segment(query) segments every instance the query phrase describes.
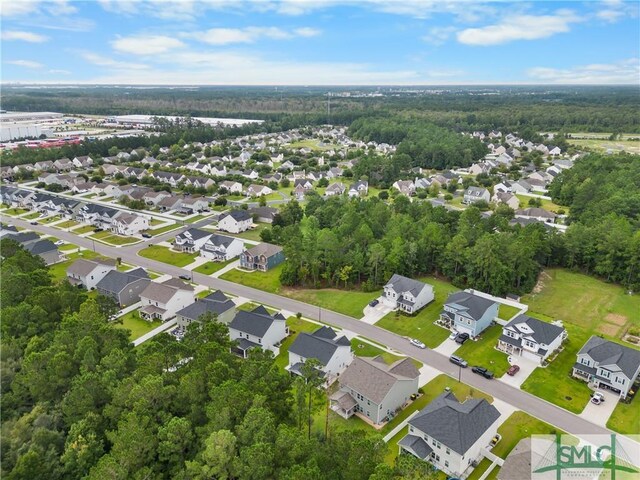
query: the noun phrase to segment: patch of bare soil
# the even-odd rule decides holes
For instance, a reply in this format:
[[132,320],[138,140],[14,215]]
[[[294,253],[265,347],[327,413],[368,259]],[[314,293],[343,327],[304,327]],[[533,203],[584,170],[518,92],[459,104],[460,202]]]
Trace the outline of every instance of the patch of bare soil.
[[605,335],[611,336],[612,337],[616,337],[620,329],[621,328],[614,325],[606,323],[603,323],[598,326],[597,331]]
[[533,294],[537,294],[541,292],[544,289],[545,285],[545,281],[551,279],[550,275],[543,271],[540,275],[539,274],[538,280],[532,292]]
[[627,321],[628,320],[626,316],[618,314],[610,313],[606,315],[604,320],[607,322],[612,323],[616,325],[621,326],[625,325]]

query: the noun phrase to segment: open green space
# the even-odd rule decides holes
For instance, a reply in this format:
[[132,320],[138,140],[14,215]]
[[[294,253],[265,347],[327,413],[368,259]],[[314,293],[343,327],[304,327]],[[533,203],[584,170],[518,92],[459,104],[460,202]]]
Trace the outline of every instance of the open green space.
[[154,260],[179,267],[183,267],[190,264],[195,260],[197,253],[183,253],[174,251],[167,247],[152,245],[139,251],[138,255]]
[[280,289],[280,282],[279,277],[282,269],[282,265],[279,265],[266,272],[262,272],[256,271],[250,272],[237,269],[233,269],[220,276],[220,278],[229,281],[273,293],[279,293]]
[[638,434],[640,431],[640,399],[638,393],[628,404],[619,401],[607,423],[608,428],[622,434]]
[[109,231],[104,230],[102,231],[101,231],[89,236],[89,238],[100,240],[107,237],[111,235],[111,232]]
[[160,220],[154,217],[152,217],[150,221],[150,226],[154,226],[165,223],[165,221],[164,220]]
[[349,290],[327,289],[304,289],[282,288],[280,294],[303,302],[311,304],[356,318],[361,318],[363,315],[363,309],[368,303],[378,297],[380,293],[379,291],[367,292]]
[[88,259],[93,259],[100,256],[97,253],[90,250],[85,250],[80,252],[68,253],[66,261],[54,264],[49,267],[49,273],[51,277],[55,280],[61,280],[66,278],[66,269],[79,258]]
[[82,198],[87,199],[95,198],[94,197],[98,194],[94,193],[90,193],[87,195],[82,195]]
[[111,234],[102,238],[101,241],[113,245],[123,245],[135,243],[140,241],[137,237],[124,236],[115,234]]
[[68,220],[66,221],[65,221],[55,225],[56,228],[64,229],[73,227],[79,224],[77,222],[73,220]]
[[[288,350],[291,345],[299,333],[304,332],[312,332],[320,328],[318,325],[295,317],[289,317],[286,321],[287,326],[289,327],[290,335],[281,343],[279,355],[275,358],[275,364],[279,367],[283,369],[288,365],[289,358],[288,355]],[[241,309],[243,305],[237,308]]]
[[307,139],[294,142],[288,145],[289,148],[293,149],[308,148],[312,150],[321,151],[339,148],[335,144],[322,145],[318,145],[321,143],[321,139],[313,138],[311,139]]
[[162,324],[160,320],[151,322],[140,318],[138,311],[135,310],[120,317],[114,321],[114,325],[118,328],[126,329],[130,331],[130,339],[134,340],[156,328]]
[[221,234],[226,235],[232,236],[244,239],[249,240],[260,242],[261,240],[260,235],[261,231],[270,226],[270,224],[258,223],[256,227],[240,233],[236,234],[225,232],[220,231]]
[[210,275],[220,270],[234,261],[236,260],[234,259],[224,262],[208,262],[197,267],[192,271],[206,275]]
[[369,357],[374,357],[380,355],[388,363],[392,363],[398,360],[403,357],[394,355],[366,342],[361,339],[356,337],[351,340],[351,347],[353,351],[356,356]]
[[375,324],[375,325],[398,334],[412,338],[416,338],[424,343],[430,348],[435,348],[449,336],[450,332],[444,328],[433,324],[438,317],[449,294],[459,290],[448,282],[429,277],[418,279],[433,286],[434,288],[434,301],[421,310],[415,316],[408,316],[400,313],[392,312],[388,314]]
[[[598,152],[608,151],[617,152],[627,152],[636,154],[640,154],[640,141],[627,139],[625,136],[621,136],[622,138],[615,140],[608,140],[610,133],[606,134],[600,134],[600,138],[593,135],[589,135],[593,138],[571,138],[567,139],[567,142],[578,147],[591,149]],[[573,135],[584,137],[589,136],[588,134],[575,134]],[[639,134],[631,134],[631,136],[637,138]]]
[[499,377],[506,373],[509,367],[507,360],[508,355],[495,349],[498,339],[502,333],[502,327],[499,325],[494,325],[481,333],[479,340],[468,340],[456,351],[456,355],[466,360],[470,366],[479,365],[493,371],[495,377]]
[[21,208],[8,208],[10,209],[3,210],[3,214],[11,216],[16,216],[24,214],[28,212],[29,212],[29,210]]
[[498,317],[502,319],[507,321],[509,320],[521,310],[519,308],[503,304],[500,304],[499,308]]
[[197,215],[185,220],[186,223],[195,223],[199,221],[209,217],[211,215],[209,214],[205,215],[199,214],[201,215]]
[[[556,213],[560,210],[564,210],[565,214],[569,214],[569,207],[559,205],[550,200],[546,199],[539,199],[541,202],[541,208],[548,211]],[[520,194],[516,194],[516,196],[520,202],[520,208],[530,208],[529,201],[530,200],[537,197],[533,197],[526,195]]]
[[76,234],[82,234],[91,232],[97,228],[92,225],[83,225],[83,226],[73,229],[73,233]]
[[174,223],[172,223],[156,229],[154,229],[145,231],[145,233],[147,233],[151,235],[152,236],[156,236],[166,232],[170,231],[179,227],[179,225]]
[[56,216],[51,216],[38,220],[39,223],[43,224],[47,224],[59,221],[62,219],[59,215],[54,215]]
[[66,251],[75,250],[79,248],[78,246],[73,244],[67,243],[66,243],[62,245],[57,248],[61,251]]
[[31,220],[39,217],[41,213],[37,212],[33,212],[29,214],[22,217],[23,219],[27,220]]

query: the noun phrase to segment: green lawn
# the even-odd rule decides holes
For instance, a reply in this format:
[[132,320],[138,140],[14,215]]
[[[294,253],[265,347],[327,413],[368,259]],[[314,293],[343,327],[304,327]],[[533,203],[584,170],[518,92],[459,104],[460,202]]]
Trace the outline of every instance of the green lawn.
[[188,253],[176,252],[167,247],[153,245],[139,251],[138,254],[143,257],[180,267],[188,265],[194,261],[198,254],[196,253]]
[[504,320],[509,320],[516,314],[521,310],[518,308],[503,304],[500,304],[499,308],[498,317]]
[[165,221],[164,220],[160,220],[154,217],[152,217],[150,221],[150,226],[154,226],[165,223]]
[[[288,350],[291,345],[299,333],[304,332],[312,332],[321,327],[316,324],[305,321],[296,317],[289,317],[286,322],[291,334],[282,342],[279,355],[275,358],[275,364],[279,367],[283,369],[287,366],[289,361]],[[239,309],[243,306],[243,304]]]
[[135,237],[124,236],[113,234],[103,238],[102,241],[113,245],[124,245],[139,242],[140,240]]
[[111,235],[111,232],[109,231],[103,230],[103,231],[95,233],[94,234],[89,236],[89,238],[100,240],[107,237]]
[[78,246],[73,244],[67,243],[64,244],[58,247],[60,251],[66,251],[75,250],[79,248]]
[[349,290],[327,289],[297,289],[287,288],[281,290],[280,294],[303,302],[311,304],[356,318],[361,318],[363,315],[363,309],[368,303],[379,296],[380,291],[369,292],[365,292]]
[[353,351],[356,356],[369,357],[374,357],[379,355],[383,357],[387,363],[392,363],[398,360],[402,357],[391,354],[369,343],[365,342],[360,339],[356,337],[351,340],[351,347]]
[[64,229],[73,227],[79,224],[77,222],[73,220],[69,220],[60,223],[54,226],[57,228]]
[[172,223],[156,229],[154,229],[145,231],[145,233],[147,233],[151,235],[152,236],[156,236],[166,232],[170,231],[179,227],[179,225],[174,223]]
[[495,377],[501,377],[508,369],[507,354],[496,350],[495,347],[499,337],[502,333],[502,327],[499,325],[494,325],[483,332],[478,341],[468,340],[456,351],[456,355],[466,360],[470,366],[477,365],[485,367],[494,372]]
[[435,348],[449,336],[449,331],[434,324],[434,322],[438,317],[449,294],[459,289],[447,282],[432,278],[420,278],[421,281],[431,284],[434,288],[435,300],[420,311],[414,316],[408,316],[401,314],[397,318],[395,312],[391,312],[375,324],[400,335],[418,339],[425,343],[430,348]]
[[17,216],[29,212],[29,210],[21,208],[10,208],[5,210],[2,213],[10,216]]
[[282,264],[266,272],[257,272],[259,271],[250,272],[242,271],[237,269],[233,269],[220,276],[220,278],[229,281],[273,293],[279,293],[280,289],[280,282],[279,278],[282,268]]
[[57,215],[53,216],[47,217],[46,218],[38,220],[39,223],[43,224],[47,224],[52,223],[58,221],[62,219],[61,216]]
[[206,275],[210,275],[220,270],[229,264],[236,260],[234,259],[224,262],[208,262],[195,268],[193,271]]
[[[571,209],[566,206],[557,205],[553,201],[545,199],[539,199],[541,202],[541,208],[548,211],[556,213],[560,210],[564,210],[567,215]],[[537,197],[533,197],[526,195],[520,194],[516,194],[516,196],[520,202],[520,208],[530,208],[529,201],[530,200]]]
[[134,310],[115,320],[114,325],[118,328],[126,329],[130,331],[130,339],[134,340],[156,328],[163,323],[160,321],[151,322],[140,318],[137,310]]
[[624,434],[638,434],[640,431],[640,400],[637,394],[630,404],[619,402],[616,407],[607,424],[607,427],[617,432]]
[[307,139],[294,142],[288,145],[288,147],[293,149],[308,148],[312,150],[316,150],[320,151],[334,149],[338,148],[335,144],[324,145],[320,146],[319,144],[322,140],[315,138],[311,139]]
[[205,215],[199,214],[184,221],[187,223],[194,223],[204,219],[210,216],[210,214]]
[[67,254],[68,260],[49,266],[49,272],[50,276],[55,280],[61,280],[66,278],[66,269],[79,258],[90,259],[96,258],[100,256],[97,253],[90,250],[84,250],[84,251],[72,253]]
[[97,228],[91,225],[83,225],[83,226],[73,229],[73,233],[76,234],[82,234],[90,232],[91,232]]
[[258,223],[256,227],[254,228],[238,234],[234,234],[220,231],[221,234],[226,235],[232,236],[249,240],[256,241],[261,241],[260,232],[264,229],[270,226],[270,224]]
[[608,139],[610,133],[602,134],[602,138],[591,138],[577,139],[571,138],[566,140],[571,144],[578,146],[578,147],[589,148],[599,152],[611,150],[615,152],[620,152],[624,151],[636,154],[640,154],[640,143],[637,141],[625,140],[624,138],[612,141]]
[[22,218],[26,220],[31,220],[39,217],[41,213],[37,212],[33,212],[23,217]]

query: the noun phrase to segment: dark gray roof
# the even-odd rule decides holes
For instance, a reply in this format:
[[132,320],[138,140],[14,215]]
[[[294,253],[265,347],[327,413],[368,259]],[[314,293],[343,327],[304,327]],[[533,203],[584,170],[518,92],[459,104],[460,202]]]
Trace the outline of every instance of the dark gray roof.
[[197,240],[212,235],[212,233],[196,228],[191,228],[177,235],[176,234],[176,238],[182,238],[186,239]]
[[447,305],[455,304],[462,307],[462,311],[466,311],[473,319],[477,320],[481,318],[484,314],[495,302],[480,296],[465,291],[461,291],[450,294],[445,303]]
[[640,366],[640,351],[616,343],[597,336],[592,336],[577,354],[587,354],[602,367],[614,365],[618,366],[622,372],[629,378],[633,379]]
[[139,278],[149,278],[149,276],[147,272],[142,267],[138,267],[138,268],[125,272],[127,275],[132,276]]
[[193,320],[196,320],[206,313],[210,313],[219,315],[231,309],[235,308],[234,302],[228,299],[223,301],[217,301],[206,297],[199,300],[177,312],[177,315]]
[[96,286],[96,288],[117,294],[127,287],[130,284],[141,279],[145,279],[150,281],[148,276],[145,270],[140,268],[130,272],[122,272],[115,270],[108,272],[106,276],[100,280]]
[[260,313],[244,311],[239,311],[229,325],[229,327],[244,333],[250,334],[260,338],[267,332],[273,323],[276,320],[267,314],[260,314]]
[[203,299],[221,302],[224,302],[230,299],[220,290],[216,290],[216,291],[210,294],[203,298]]
[[462,455],[479,439],[500,416],[498,410],[484,399],[469,399],[461,404],[452,392],[445,392],[436,398],[413,418],[409,421],[410,425],[440,442],[447,447]]
[[24,244],[36,241],[40,238],[39,235],[34,232],[28,231],[30,232],[21,232],[7,237],[19,243],[24,245]]
[[52,251],[57,251],[58,247],[52,242],[50,240],[44,239],[39,241],[27,244],[24,248],[28,251],[33,255],[37,255]]
[[[510,327],[523,334],[532,337],[537,343],[549,345],[565,330],[562,327],[530,317],[524,314],[520,314],[508,323],[505,327]],[[523,333],[519,326],[519,325],[526,324],[533,330],[532,334]]]
[[220,220],[227,217],[228,216],[232,217],[233,219],[239,222],[240,221],[251,219],[251,215],[245,210],[232,210],[228,213],[221,215]]
[[[344,345],[344,343],[338,343],[335,332],[328,327],[322,327],[311,334],[304,332],[299,334],[291,345],[289,351],[307,359],[311,358],[315,358],[323,365],[327,365],[340,345]],[[332,334],[332,337],[327,336]]]
[[396,293],[401,294],[407,292],[411,292],[412,295],[417,297],[424,288],[431,287],[424,283],[398,274],[394,274],[388,282],[386,286],[391,287]]
[[247,339],[243,338],[239,338],[241,339],[237,339],[238,345],[239,348],[244,351],[254,348],[259,348],[260,346],[259,344],[252,342]]
[[215,234],[211,236],[211,238],[207,241],[214,245],[228,247],[232,242],[236,240],[236,238]]
[[397,444],[405,448],[422,460],[426,460],[429,455],[433,452],[433,449],[420,437],[411,434],[407,434]]

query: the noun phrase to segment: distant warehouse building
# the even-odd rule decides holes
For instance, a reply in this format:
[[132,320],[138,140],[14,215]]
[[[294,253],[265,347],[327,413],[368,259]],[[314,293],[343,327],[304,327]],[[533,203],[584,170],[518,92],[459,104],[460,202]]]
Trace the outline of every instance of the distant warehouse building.
[[0,141],[4,142],[18,139],[29,138],[38,138],[43,133],[41,125],[29,124],[7,124],[3,122],[1,129]]

